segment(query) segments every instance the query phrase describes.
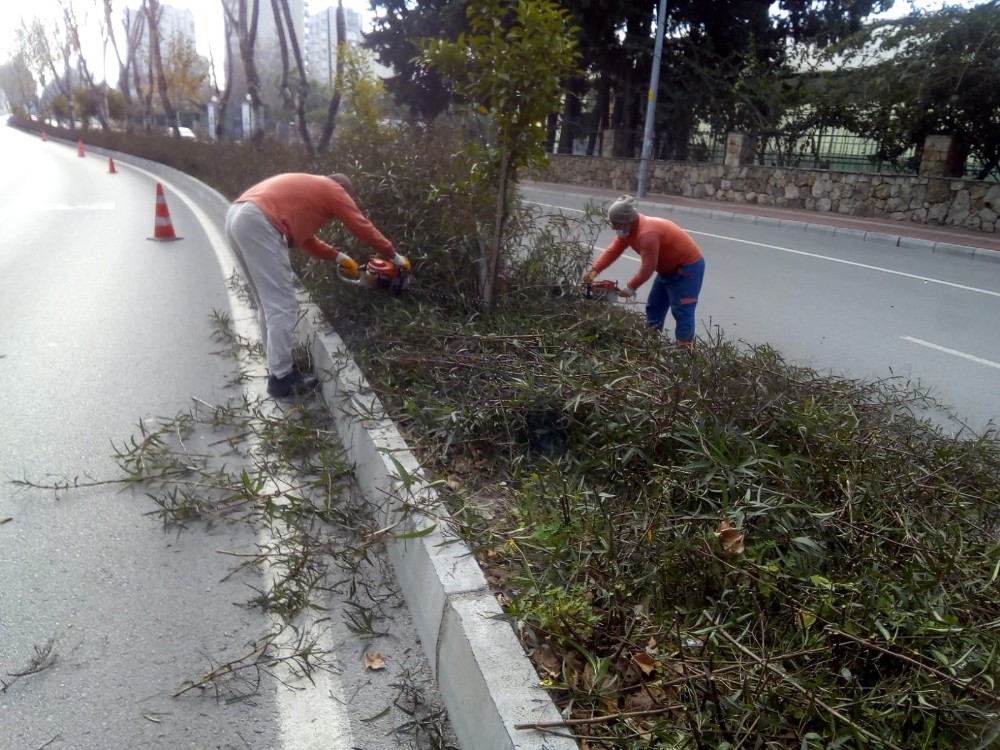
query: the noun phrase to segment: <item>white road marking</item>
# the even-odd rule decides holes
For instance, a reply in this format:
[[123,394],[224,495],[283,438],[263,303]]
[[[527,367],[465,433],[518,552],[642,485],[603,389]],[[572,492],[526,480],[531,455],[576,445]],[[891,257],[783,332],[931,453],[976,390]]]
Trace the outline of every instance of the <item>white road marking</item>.
[[765,243],[756,242],[727,236],[689,230],[688,233],[782,251],[788,253],[841,264],[921,281],[1000,298],[1000,292],[983,289],[923,276],[858,262],[841,259]]
[[550,204],[541,203],[536,201],[527,201],[541,207],[548,208],[556,209],[562,211],[570,211],[583,214],[587,212],[584,210]]
[[[325,750],[351,746],[353,739],[342,682],[333,670],[316,670],[311,679],[284,675],[285,684],[276,686],[275,698],[279,716],[282,747],[291,750]],[[184,202],[203,228],[216,255],[224,275],[227,279],[237,265],[226,240],[204,211],[181,190],[167,180],[139,167],[127,164],[127,167],[143,173],[170,190]],[[252,339],[258,337],[257,315],[227,286],[232,324],[238,335]],[[319,653],[337,654],[328,629],[321,626],[312,634],[316,639],[315,650]],[[268,547],[275,543],[282,530],[266,526],[257,532],[261,547]],[[300,632],[306,632],[316,619],[306,616],[295,623]],[[276,573],[265,564],[264,575],[273,578]],[[286,635],[289,642],[294,638],[294,630]]]
[[1000,363],[978,357],[956,350],[945,347],[917,338],[909,336],[901,336],[902,339],[926,347],[980,364],[995,368],[1000,370]]
[[[841,259],[823,255],[770,244],[757,242],[728,236],[690,230],[686,230],[690,234],[746,244],[811,258],[837,263],[921,281],[1000,298],[1000,292],[973,287],[930,277],[926,277],[886,268],[858,262]],[[585,213],[579,209],[558,206],[533,202],[537,205],[548,208]],[[636,260],[628,256],[623,256],[632,260]]]
[[56,204],[49,206],[43,207],[43,210],[66,211],[108,211],[115,210],[116,204],[112,202],[103,202],[105,203],[83,204],[74,205],[66,204]]

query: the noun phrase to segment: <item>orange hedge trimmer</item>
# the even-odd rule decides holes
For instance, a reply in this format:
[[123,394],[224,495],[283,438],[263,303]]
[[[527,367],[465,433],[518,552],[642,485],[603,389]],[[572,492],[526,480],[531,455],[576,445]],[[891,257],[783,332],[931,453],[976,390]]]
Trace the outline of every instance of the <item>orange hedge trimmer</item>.
[[583,282],[584,292],[585,299],[593,299],[603,301],[615,301],[619,296],[620,289],[617,281],[611,280],[595,280],[591,281]]
[[410,277],[409,272],[404,269],[381,257],[376,257],[359,266],[359,275],[356,279],[344,275],[342,267],[337,266],[337,277],[346,283],[365,286],[369,288],[385,290],[395,295],[400,294],[408,288]]

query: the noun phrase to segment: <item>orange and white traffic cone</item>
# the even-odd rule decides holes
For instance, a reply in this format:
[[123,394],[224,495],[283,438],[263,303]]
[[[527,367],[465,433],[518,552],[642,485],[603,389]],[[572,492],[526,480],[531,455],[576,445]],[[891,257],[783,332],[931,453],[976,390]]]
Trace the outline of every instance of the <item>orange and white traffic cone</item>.
[[117,172],[113,159],[112,155],[109,154],[108,173],[112,174],[116,174]]
[[83,157],[85,156],[84,145],[82,139],[78,141],[78,157]]
[[163,189],[161,184],[157,183],[154,233],[153,237],[147,238],[156,241],[170,241],[182,239],[176,236],[169,213]]

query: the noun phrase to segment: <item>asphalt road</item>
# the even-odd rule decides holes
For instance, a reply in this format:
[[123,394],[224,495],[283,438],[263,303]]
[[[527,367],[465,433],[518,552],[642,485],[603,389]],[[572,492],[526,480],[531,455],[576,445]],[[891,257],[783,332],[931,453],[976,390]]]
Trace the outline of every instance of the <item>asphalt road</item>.
[[[145,171],[121,165],[110,175],[106,156],[78,156],[75,147],[0,127],[0,332],[0,743],[3,750],[143,748],[210,748],[270,750],[423,747],[412,732],[396,732],[435,704],[427,666],[394,584],[377,569],[364,584],[385,598],[387,619],[375,623],[382,637],[368,640],[347,627],[345,597],[330,591],[319,647],[331,649],[334,668],[311,681],[289,679],[293,689],[266,678],[257,693],[240,700],[218,700],[212,689],[171,697],[185,682],[242,653],[271,624],[262,612],[242,606],[263,585],[259,572],[233,574],[233,551],[254,552],[269,533],[240,525],[195,526],[185,532],[165,532],[148,497],[105,482],[122,476],[111,454],[138,433],[137,423],[189,412],[194,398],[214,405],[262,388],[260,379],[234,387],[235,366],[212,340],[215,312],[230,313],[240,326],[253,317],[228,294],[218,232],[207,225],[195,201],[179,194],[164,180],[170,217],[181,242],[153,243],[156,180]],[[371,648],[387,657],[384,670],[367,670],[362,657]],[[37,485],[76,480],[90,486],[55,492]]]
[[[960,421],[977,430],[1000,423],[1000,339],[995,324],[1000,317],[1000,263],[980,256],[940,253],[814,232],[721,219],[654,208],[646,212],[673,219],[693,235],[706,257],[706,276],[698,309],[700,336],[718,335],[756,345],[771,344],[789,360],[828,373],[869,380],[887,378],[928,388],[937,399],[953,408]],[[616,194],[588,198],[568,186],[562,190],[523,187],[523,199],[577,217],[588,201],[601,205]],[[602,277],[627,281],[638,268],[638,255],[628,250]],[[597,252],[609,243],[613,234],[606,228],[597,240]],[[649,287],[647,282],[637,296],[640,312]]]

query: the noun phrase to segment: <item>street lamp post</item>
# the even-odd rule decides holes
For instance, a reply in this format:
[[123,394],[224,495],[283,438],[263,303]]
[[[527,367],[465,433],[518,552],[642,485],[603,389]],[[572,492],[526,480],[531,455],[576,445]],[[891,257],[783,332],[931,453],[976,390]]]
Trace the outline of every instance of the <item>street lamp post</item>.
[[666,0],[660,0],[658,12],[656,35],[650,84],[647,96],[647,108],[638,180],[637,197],[645,197],[647,191],[648,181],[649,163],[652,149],[653,133],[662,50],[666,9]]

